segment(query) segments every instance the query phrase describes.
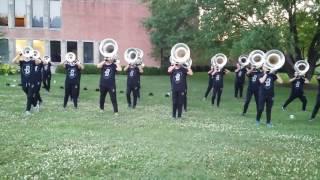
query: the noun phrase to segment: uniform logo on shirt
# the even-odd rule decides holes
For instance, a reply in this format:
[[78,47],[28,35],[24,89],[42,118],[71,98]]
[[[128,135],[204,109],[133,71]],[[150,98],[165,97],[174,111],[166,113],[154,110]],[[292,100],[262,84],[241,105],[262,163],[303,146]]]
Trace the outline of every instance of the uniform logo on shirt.
[[267,78],[265,82],[265,85],[266,89],[269,89],[271,85],[271,78]]
[[295,85],[296,88],[299,88],[301,83],[300,81],[297,81]]
[[106,68],[104,72],[104,79],[109,79],[110,77],[111,69],[110,68]]
[[175,83],[178,84],[181,82],[182,74],[181,72],[177,72],[179,73],[175,74],[174,79]]
[[131,77],[135,76],[134,75],[134,70],[130,70],[129,75]]
[[45,69],[47,72],[48,68],[48,65],[45,65],[44,67],[44,71]]
[[76,76],[76,69],[75,68],[71,68],[69,72],[69,77],[70,79],[74,79]]
[[242,75],[242,71],[239,71],[238,76],[239,77],[243,76]]
[[257,78],[257,75],[254,75],[252,78],[252,82],[256,82]]
[[220,80],[220,76],[221,75],[217,74],[215,80],[218,81]]
[[35,72],[38,72],[39,68],[39,66],[35,66]]
[[31,72],[30,69],[31,69],[30,65],[26,65],[24,69],[24,75],[28,76],[28,74],[29,76]]

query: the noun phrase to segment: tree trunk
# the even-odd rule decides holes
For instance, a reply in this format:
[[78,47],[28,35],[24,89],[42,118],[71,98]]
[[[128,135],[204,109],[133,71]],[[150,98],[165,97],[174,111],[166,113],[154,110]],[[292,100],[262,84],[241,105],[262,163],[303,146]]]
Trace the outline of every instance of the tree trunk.
[[294,56],[290,54],[286,54],[285,57],[285,63],[282,69],[286,72],[289,77],[292,78],[294,75],[294,71],[295,73],[293,66],[294,68],[294,63],[295,63],[293,59],[295,59],[292,57]]
[[[310,44],[308,51],[308,60],[310,67],[309,72],[308,70],[307,77],[309,79],[311,79],[316,67],[316,64],[318,60],[320,57],[320,53],[318,49],[320,49],[320,25],[318,25],[316,32]],[[320,19],[319,17],[318,23],[320,23]]]

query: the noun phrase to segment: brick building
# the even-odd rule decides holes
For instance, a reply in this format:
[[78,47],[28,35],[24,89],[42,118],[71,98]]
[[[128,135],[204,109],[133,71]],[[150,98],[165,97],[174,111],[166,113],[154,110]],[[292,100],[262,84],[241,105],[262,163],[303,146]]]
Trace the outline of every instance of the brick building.
[[13,58],[18,50],[26,46],[31,46],[40,51],[42,55],[51,55],[53,62],[60,62],[67,52],[72,51],[76,53],[80,61],[84,63],[97,63],[101,57],[98,49],[100,41],[107,37],[113,38],[118,42],[119,48],[119,54],[121,58],[122,64],[126,64],[123,59],[123,54],[126,48],[135,47],[143,49],[145,54],[144,59],[146,66],[154,66],[158,67],[161,63],[150,56],[152,46],[148,34],[141,24],[142,20],[149,16],[148,8],[137,0],[0,0],[0,31],[4,34],[0,41],[0,54],[3,62]]

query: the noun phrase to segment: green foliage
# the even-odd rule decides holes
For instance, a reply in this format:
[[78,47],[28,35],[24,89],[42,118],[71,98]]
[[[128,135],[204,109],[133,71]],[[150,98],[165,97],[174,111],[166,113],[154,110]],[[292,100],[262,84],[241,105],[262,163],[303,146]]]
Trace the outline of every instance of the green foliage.
[[[275,49],[279,49],[294,58],[292,63],[300,56],[301,52],[305,54],[305,57],[309,57],[313,67],[314,62],[320,57],[320,49],[317,44],[320,44],[320,39],[316,36],[320,31],[320,1],[316,0],[301,1],[291,0],[260,1],[244,0],[209,0],[187,1],[167,1],[145,0],[149,6],[152,16],[145,21],[145,26],[150,32],[152,41],[155,46],[154,52],[159,55],[159,49],[164,48],[167,55],[169,50],[174,43],[179,42],[185,42],[189,44],[192,50],[192,58],[195,64],[206,65],[210,58],[215,54],[221,52],[235,60],[239,55],[250,52],[254,49],[261,49],[266,50]],[[190,22],[187,20],[196,20],[192,26],[185,26],[185,22]],[[201,16],[199,17],[199,9],[201,9]]]
[[197,37],[196,35],[198,27],[198,21],[197,17],[199,12],[196,2],[194,0],[178,1],[167,1],[151,0],[147,0],[152,16],[148,18],[144,21],[144,25],[150,34],[151,40],[154,45],[154,55],[159,57],[160,49],[163,49],[166,56],[169,55],[169,51],[174,44],[178,42],[182,42],[186,43],[193,48],[193,42]]
[[17,66],[9,64],[1,64],[0,62],[0,74],[5,75],[12,75],[17,73],[18,71]]

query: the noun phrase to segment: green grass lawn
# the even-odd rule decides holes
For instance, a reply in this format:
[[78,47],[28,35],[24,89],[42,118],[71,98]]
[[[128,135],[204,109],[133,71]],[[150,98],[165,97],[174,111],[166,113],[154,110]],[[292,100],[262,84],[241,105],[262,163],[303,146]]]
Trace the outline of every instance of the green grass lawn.
[[[203,73],[197,73],[189,79],[188,90],[189,111],[183,114],[183,119],[176,121],[171,118],[171,99],[164,96],[166,92],[170,90],[168,76],[142,76],[142,97],[135,110],[127,108],[125,94],[119,94],[120,89],[125,91],[126,76],[117,76],[117,83],[119,116],[114,116],[109,96],[107,96],[105,112],[100,114],[98,106],[99,93],[94,90],[98,87],[99,76],[95,75],[82,75],[81,88],[88,87],[88,91],[81,90],[78,110],[74,110],[70,101],[66,110],[62,108],[64,90],[60,89],[64,82],[64,75],[54,75],[52,82],[56,79],[56,84],[52,84],[52,90],[49,94],[42,90],[41,94],[44,101],[41,111],[30,116],[24,116],[26,98],[20,87],[6,87],[5,83],[13,83],[14,78],[19,82],[19,76],[0,76],[0,179],[9,179],[37,178],[44,179],[70,178],[75,179],[228,179],[320,179],[320,114],[313,123],[308,121],[315,101],[316,89],[312,89],[305,91],[308,98],[307,112],[301,112],[301,104],[298,100],[289,105],[286,112],[281,111],[281,105],[289,95],[290,89],[285,87],[277,88],[272,117],[274,127],[270,129],[265,127],[265,112],[262,119],[263,123],[258,129],[255,125],[255,113],[254,100],[250,105],[247,116],[241,116],[243,100],[233,99],[233,74],[226,77],[225,85],[220,108],[211,106],[210,100],[202,101],[203,94],[207,86],[207,75]],[[294,119],[288,118],[291,114],[295,115]],[[151,91],[155,96],[147,96]]]

